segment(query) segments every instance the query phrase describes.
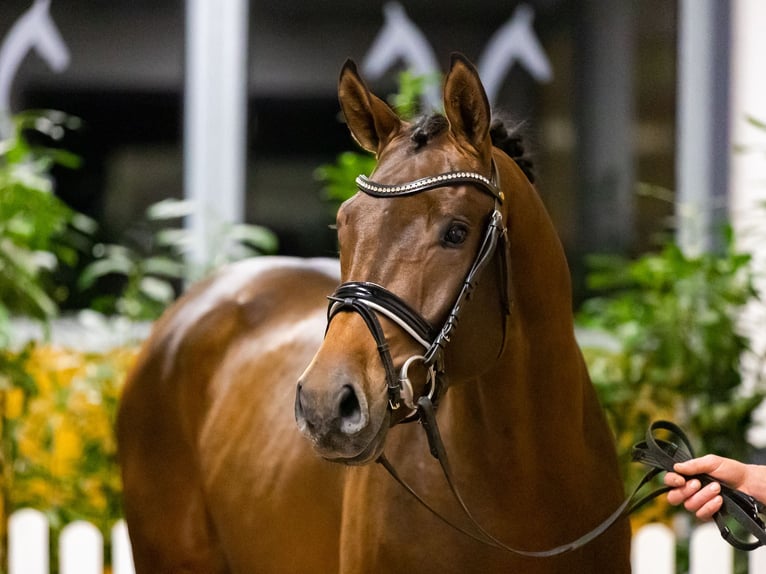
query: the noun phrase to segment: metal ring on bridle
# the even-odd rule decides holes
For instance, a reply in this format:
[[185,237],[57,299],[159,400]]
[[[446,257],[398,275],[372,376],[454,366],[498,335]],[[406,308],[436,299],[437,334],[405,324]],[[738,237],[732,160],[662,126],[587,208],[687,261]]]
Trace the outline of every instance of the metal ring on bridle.
[[421,355],[413,355],[405,361],[400,371],[399,380],[401,398],[405,405],[413,411],[417,411],[417,406],[415,403],[415,396],[412,384],[409,378],[408,371],[411,364],[417,360],[421,361],[427,368],[427,374],[426,383],[424,387],[429,389],[427,395],[430,400],[433,397],[436,386],[436,374],[433,364],[428,364],[425,357]]

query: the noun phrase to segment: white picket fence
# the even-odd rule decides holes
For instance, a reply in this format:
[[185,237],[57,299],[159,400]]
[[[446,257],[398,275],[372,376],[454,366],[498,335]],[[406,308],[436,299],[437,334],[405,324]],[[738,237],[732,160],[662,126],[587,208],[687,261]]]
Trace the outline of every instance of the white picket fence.
[[[28,508],[14,513],[9,519],[9,574],[49,574],[50,568],[49,553],[49,530],[47,518],[40,512]],[[59,574],[103,574],[104,541],[101,534],[95,526],[85,522],[74,522],[63,529],[59,542]],[[675,574],[675,537],[671,529],[661,524],[653,524],[642,527],[634,536],[632,557],[633,574]],[[697,527],[692,534],[690,551],[691,561],[689,574],[733,574],[733,550],[721,537],[713,523]],[[111,531],[112,552],[111,561],[113,574],[135,574],[127,530],[124,521],[119,521]],[[766,574],[766,547],[749,553],[749,574]]]
[[[9,518],[8,529],[8,574],[50,574],[49,544],[50,531],[47,517],[41,512],[30,509],[23,509],[13,513]],[[66,526],[63,530],[58,541],[59,549],[59,574],[103,574],[104,566],[104,542],[102,534],[94,525],[78,520]],[[113,574],[134,574],[134,569],[129,539],[125,522],[120,520],[111,530],[112,551],[111,560]]]
[[[633,535],[632,562],[634,574],[675,574],[675,535],[671,529],[661,524],[651,524],[643,527]],[[690,567],[689,574],[733,574],[734,549],[722,539],[716,526],[711,523],[697,527],[692,533],[690,543]],[[749,566],[749,574],[766,574],[766,547],[762,547],[748,554]]]

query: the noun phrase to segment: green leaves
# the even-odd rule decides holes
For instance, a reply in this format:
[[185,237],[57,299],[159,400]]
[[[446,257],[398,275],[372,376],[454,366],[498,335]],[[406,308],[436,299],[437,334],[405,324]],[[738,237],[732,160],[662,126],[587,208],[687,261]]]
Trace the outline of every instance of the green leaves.
[[618,434],[632,435],[625,445],[638,439],[650,420],[666,415],[677,421],[699,440],[702,450],[742,459],[747,455],[746,431],[750,424],[753,411],[766,395],[762,382],[750,394],[742,391],[741,357],[750,351],[749,341],[740,331],[737,323],[744,306],[756,296],[750,255],[735,250],[731,233],[727,231],[724,252],[687,256],[672,242],[666,243],[660,252],[644,255],[632,261],[615,256],[590,258],[589,287],[603,293],[585,302],[578,318],[580,325],[607,334],[612,345],[610,349],[597,345],[584,346],[592,377]]
[[341,203],[354,195],[357,191],[355,180],[360,174],[369,175],[377,164],[374,156],[350,151],[340,153],[334,164],[324,164],[315,170],[315,178],[324,184],[323,189],[323,198],[329,201]]
[[60,112],[50,111],[32,111],[14,116],[10,136],[0,143],[0,340],[0,345],[7,345],[7,318],[12,314],[22,314],[45,320],[54,316],[58,310],[50,275],[61,260],[71,265],[77,260],[77,247],[74,243],[79,233],[87,227],[86,217],[77,215],[54,195],[50,169],[57,164],[72,167],[79,166],[79,158],[65,151],[33,143],[41,134],[54,141],[60,139],[66,131],[79,125],[77,120]]
[[437,73],[429,75],[417,75],[409,70],[403,70],[398,77],[398,92],[387,99],[400,117],[406,120],[412,120],[420,111],[420,100],[421,96],[429,85],[438,85],[441,81],[441,74]]
[[116,294],[104,295],[93,301],[93,308],[107,314],[118,313],[135,320],[151,320],[157,318],[180,292],[184,285],[200,278],[219,266],[243,258],[276,252],[278,239],[271,231],[259,226],[241,223],[220,225],[212,241],[215,245],[209,250],[213,254],[208,262],[191,262],[188,256],[192,238],[188,229],[180,226],[180,219],[195,213],[197,206],[194,202],[171,199],[167,199],[150,206],[147,210],[142,235],[149,236],[148,242],[127,245],[99,244],[94,247],[95,260],[84,269],[79,279],[79,287],[84,290],[93,289],[116,279],[120,286]]

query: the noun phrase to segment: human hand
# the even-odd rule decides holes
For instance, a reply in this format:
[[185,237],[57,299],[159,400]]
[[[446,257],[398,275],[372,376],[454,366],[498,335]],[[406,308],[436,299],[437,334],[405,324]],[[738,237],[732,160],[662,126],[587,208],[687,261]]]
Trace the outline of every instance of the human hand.
[[[723,501],[720,495],[721,485],[717,482],[712,482],[703,488],[699,480],[695,478],[687,480],[682,475],[690,476],[698,474],[707,474],[735,489],[748,491],[749,475],[753,466],[715,455],[708,455],[673,465],[676,472],[668,472],[664,479],[665,484],[673,488],[667,495],[669,504],[678,505],[683,503],[686,510],[695,513],[699,519],[707,521],[721,508]],[[757,496],[753,491],[748,493]]]

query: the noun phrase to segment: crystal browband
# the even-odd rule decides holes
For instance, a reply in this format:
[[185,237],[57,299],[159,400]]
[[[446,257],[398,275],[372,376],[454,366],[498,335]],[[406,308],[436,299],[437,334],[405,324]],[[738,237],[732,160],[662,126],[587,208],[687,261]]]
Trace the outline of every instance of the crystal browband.
[[504,200],[504,193],[500,191],[495,183],[487,177],[475,172],[457,171],[422,178],[402,184],[384,184],[372,181],[362,174],[356,178],[356,183],[359,189],[369,195],[380,197],[400,196],[413,194],[439,187],[461,183],[477,184],[480,189],[496,198],[501,202]]

